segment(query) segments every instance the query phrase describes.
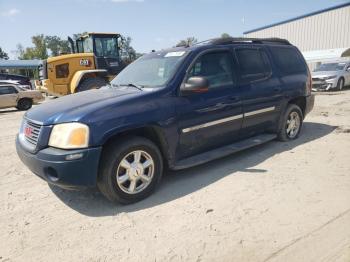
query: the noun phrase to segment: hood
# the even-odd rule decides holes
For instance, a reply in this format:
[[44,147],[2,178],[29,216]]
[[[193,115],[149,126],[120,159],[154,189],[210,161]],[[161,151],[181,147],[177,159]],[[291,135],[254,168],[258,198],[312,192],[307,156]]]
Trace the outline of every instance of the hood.
[[111,104],[119,103],[127,100],[134,96],[138,96],[144,92],[133,88],[128,88],[122,89],[118,88],[100,88],[102,89],[85,91],[80,93],[69,95],[46,102],[28,111],[25,115],[28,119],[40,122],[44,125],[50,125],[60,123],[78,121],[86,116],[86,115]]
[[339,71],[318,71],[316,72],[312,72],[312,77],[316,77],[323,78],[331,76],[338,75],[339,73]]

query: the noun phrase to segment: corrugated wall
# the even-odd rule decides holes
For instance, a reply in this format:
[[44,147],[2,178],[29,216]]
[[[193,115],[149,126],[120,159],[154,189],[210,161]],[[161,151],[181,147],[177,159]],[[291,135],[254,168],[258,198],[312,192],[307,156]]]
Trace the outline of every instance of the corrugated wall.
[[288,39],[293,44],[297,46],[302,51],[328,49],[350,47],[350,6],[345,7],[329,11],[279,25],[278,25],[258,31],[246,34],[245,37],[255,37],[259,38],[274,37],[278,37]]

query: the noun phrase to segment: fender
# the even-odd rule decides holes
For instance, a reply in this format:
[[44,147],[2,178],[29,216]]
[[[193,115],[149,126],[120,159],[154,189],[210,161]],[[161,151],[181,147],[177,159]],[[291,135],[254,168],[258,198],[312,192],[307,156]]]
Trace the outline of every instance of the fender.
[[103,69],[95,69],[91,70],[81,70],[76,72],[73,77],[70,84],[70,91],[72,94],[75,93],[76,88],[78,87],[80,83],[84,76],[84,75],[93,73],[104,76],[107,75],[107,70]]

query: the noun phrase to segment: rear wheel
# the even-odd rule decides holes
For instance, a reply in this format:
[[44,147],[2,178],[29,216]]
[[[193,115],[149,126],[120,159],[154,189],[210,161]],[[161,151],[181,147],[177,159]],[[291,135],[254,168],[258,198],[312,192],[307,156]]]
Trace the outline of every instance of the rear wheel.
[[303,119],[303,115],[301,110],[300,107],[294,104],[289,104],[285,113],[282,120],[282,124],[278,134],[278,139],[281,141],[288,141],[296,139],[299,135],[301,130]]
[[342,78],[341,77],[338,81],[337,86],[337,90],[340,91],[343,89],[344,85],[344,79]]
[[98,187],[103,195],[110,200],[114,202],[119,202],[124,204],[136,202],[145,198],[153,192],[158,184],[161,178],[163,170],[163,164],[161,155],[159,150],[154,143],[147,139],[139,137],[130,137],[130,138],[119,141],[109,146],[105,149],[101,159],[101,164],[99,172]]
[[29,110],[32,106],[32,100],[27,98],[23,98],[19,100],[17,104],[17,109],[24,111],[25,110]]
[[101,78],[88,78],[84,80],[78,85],[77,92],[80,92],[89,90],[93,89],[97,89],[101,87],[106,85],[107,84],[106,80],[105,80]]

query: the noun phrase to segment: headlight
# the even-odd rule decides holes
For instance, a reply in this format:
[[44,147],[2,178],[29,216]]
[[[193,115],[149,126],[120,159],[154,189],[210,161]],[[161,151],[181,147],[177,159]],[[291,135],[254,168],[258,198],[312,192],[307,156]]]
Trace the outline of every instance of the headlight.
[[53,127],[50,137],[49,142],[49,146],[65,149],[71,149],[84,148],[88,147],[89,141],[89,128],[87,125],[79,123],[65,123],[61,124],[58,124]]
[[337,77],[336,75],[332,76],[329,76],[324,78],[324,80],[328,80],[333,79]]

